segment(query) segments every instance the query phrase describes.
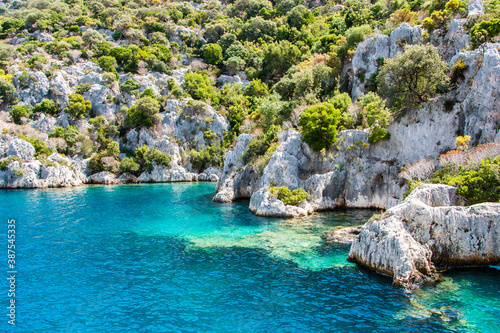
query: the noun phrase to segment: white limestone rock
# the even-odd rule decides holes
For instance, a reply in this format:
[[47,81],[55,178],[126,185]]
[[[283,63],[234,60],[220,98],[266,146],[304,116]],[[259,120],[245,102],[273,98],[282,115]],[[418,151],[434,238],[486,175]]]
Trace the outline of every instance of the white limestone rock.
[[49,116],[44,115],[46,114],[41,114],[38,118],[38,119],[34,121],[30,121],[27,125],[32,127],[40,131],[41,132],[48,134],[54,131],[55,129],[57,120],[53,117]]
[[94,174],[93,173],[90,177],[90,182],[94,184],[117,184],[121,183],[120,179],[115,174],[108,171],[105,171]]
[[469,17],[473,16],[484,15],[484,9],[483,0],[470,0],[468,3],[468,15]]
[[221,86],[222,87],[226,85],[227,84],[231,84],[233,83],[241,85],[245,87],[250,84],[250,81],[246,80],[242,80],[238,75],[231,76],[227,75],[222,75],[217,78],[217,84]]
[[411,195],[402,203],[390,209],[383,215],[382,219],[366,223],[359,235],[352,244],[348,260],[353,261],[371,268],[382,274],[392,276],[395,284],[406,286],[437,278],[436,269],[455,267],[490,265],[500,262],[500,203],[485,203],[467,207],[455,206],[460,203],[454,187],[443,185],[422,185],[413,191]]
[[461,101],[460,106],[460,110],[464,115],[464,133],[471,136],[474,144],[480,144],[494,141],[497,134],[499,121],[498,116],[500,112],[500,53],[498,49],[500,44],[486,44],[481,48],[469,51],[461,52],[452,58],[450,63],[450,67],[461,60],[468,66],[463,83],[456,92],[455,99]]
[[[28,87],[17,92],[17,97],[21,100],[23,104],[29,107],[33,107],[44,99],[48,97],[50,85],[49,81],[43,72],[30,72],[28,75]],[[18,72],[17,81],[22,72]]]
[[360,96],[367,91],[367,80],[371,78],[372,74],[376,74],[378,67],[378,58],[393,58],[399,53],[403,51],[403,46],[418,43],[422,37],[422,29],[418,26],[413,27],[407,23],[403,23],[392,32],[390,37],[385,35],[378,35],[373,38],[368,39],[358,45],[352,61],[352,79],[353,81],[351,94],[354,102]]
[[137,179],[140,182],[189,182],[197,180],[197,175],[193,173],[188,172],[183,168],[177,165],[174,165],[170,167],[166,167],[161,165],[157,165],[153,163],[153,169],[151,172],[147,171],[142,173]]
[[22,160],[25,161],[33,161],[34,159],[35,153],[35,149],[32,144],[24,140],[20,139],[15,139],[11,141],[10,140],[9,147],[7,152],[7,156],[16,156]]
[[219,179],[222,173],[222,169],[221,168],[213,167],[209,167],[199,174],[197,178],[198,181],[203,181],[218,182]]
[[313,212],[312,207],[305,201],[296,206],[288,205],[271,195],[267,188],[263,188],[252,194],[249,207],[250,211],[259,216],[288,217],[295,217],[308,215],[308,214]]
[[254,167],[250,166],[245,166],[242,160],[242,157],[252,137],[250,134],[241,134],[238,138],[234,149],[226,154],[224,162],[224,166],[222,174],[217,183],[217,192],[213,200],[219,202],[230,202],[239,198],[249,198],[259,187],[259,182],[260,178]]

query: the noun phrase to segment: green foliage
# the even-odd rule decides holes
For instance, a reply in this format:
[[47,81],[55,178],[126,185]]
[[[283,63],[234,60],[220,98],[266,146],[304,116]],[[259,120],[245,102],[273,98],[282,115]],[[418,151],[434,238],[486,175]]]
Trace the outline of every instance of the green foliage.
[[90,90],[91,88],[91,84],[89,83],[85,83],[76,86],[76,94],[82,94]]
[[56,116],[57,116],[60,111],[60,109],[56,107],[56,106],[53,100],[48,99],[44,99],[43,101],[39,103],[34,107],[32,108],[32,112],[35,113],[43,113],[47,115]]
[[165,153],[159,150],[143,145],[143,146],[135,150],[135,156],[137,161],[141,166],[142,170],[153,171],[153,163],[157,165],[170,166],[171,162],[171,157]]
[[149,96],[144,96],[139,99],[135,105],[131,107],[128,111],[128,116],[126,120],[126,124],[131,128],[136,127],[151,127],[161,121],[161,115],[159,114],[160,108],[160,104],[156,99]]
[[254,136],[248,145],[241,159],[247,164],[255,160],[261,156],[265,154],[272,144],[278,141],[278,135],[281,129],[279,126],[271,125],[269,129],[265,134],[261,134]]
[[127,79],[120,87],[123,92],[128,92],[130,91],[139,89],[141,85],[132,79]]
[[215,82],[209,76],[205,74],[199,73],[187,72],[184,79],[185,81],[183,85],[184,88],[193,98],[211,102],[211,104],[215,106],[219,105],[220,101],[220,95],[214,86]]
[[98,44],[104,40],[103,36],[98,32],[92,29],[88,29],[83,33],[82,38],[84,42],[87,46],[91,47]]
[[49,155],[52,153],[44,141],[38,138],[31,136],[28,137],[20,134],[20,138],[32,144],[35,149],[35,156],[45,155]]
[[302,202],[309,199],[310,195],[302,188],[299,188],[292,191],[286,186],[278,187],[272,186],[269,188],[270,194],[287,205],[296,206]]
[[294,27],[298,29],[299,30],[305,25],[312,23],[314,21],[314,17],[310,10],[304,6],[300,5],[295,7],[288,13],[287,18],[287,23],[288,23],[290,27]]
[[282,41],[266,45],[264,51],[262,77],[267,78],[278,79],[284,75],[288,69],[298,61],[301,53],[297,46],[287,41]]
[[116,72],[116,67],[118,66],[117,62],[115,58],[111,56],[103,56],[99,58],[97,62],[101,69],[106,72]]
[[223,167],[225,152],[220,143],[216,143],[205,147],[199,151],[192,150],[191,153],[190,159],[192,167],[200,171],[204,170],[209,167]]
[[53,132],[49,134],[49,138],[54,137],[64,138],[70,148],[72,146],[77,142],[77,138],[79,134],[80,134],[78,129],[76,126],[72,126],[70,125],[65,128],[61,127],[56,127],[54,132]]
[[386,128],[389,124],[392,119],[391,115],[390,110],[385,107],[385,101],[380,98],[375,92],[370,92],[358,98],[358,102],[363,109],[363,113],[366,117],[367,122],[370,130],[369,143],[376,143],[379,141],[389,139],[390,135]]
[[330,149],[336,140],[337,130],[337,126],[341,119],[341,114],[340,110],[334,108],[333,104],[329,103],[320,103],[304,109],[301,114],[299,124],[302,128],[302,139],[315,151],[319,151],[323,149]]
[[16,89],[13,84],[3,77],[0,77],[0,97],[3,102],[9,102],[13,100]]
[[293,69],[289,71],[290,74],[281,79],[273,88],[277,92],[286,100],[299,99],[311,95],[317,96],[321,98],[328,94],[333,90],[335,82],[333,78],[334,72],[329,66],[320,63],[318,64],[309,66],[303,69],[293,70]]
[[23,161],[18,157],[12,155],[0,160],[0,169],[2,170],[6,170],[10,164],[16,161],[21,162]]
[[228,72],[233,76],[236,72],[241,71],[245,68],[246,63],[245,62],[242,58],[235,56],[237,57],[232,57],[225,61],[223,63]]
[[260,79],[253,79],[250,83],[246,88],[245,92],[247,96],[256,97],[265,97],[269,95],[270,93],[269,88],[267,84],[262,82]]
[[206,61],[208,64],[217,65],[221,62],[223,57],[222,53],[222,49],[220,45],[216,44],[206,44],[203,48],[203,56]]
[[463,60],[459,60],[453,65],[450,83],[455,84],[460,80],[466,79],[464,74],[467,70],[470,67],[464,63]]
[[378,78],[380,83],[379,90],[380,95],[386,98],[390,106],[400,108],[406,106],[414,106],[426,101],[444,91],[448,85],[449,79],[447,74],[448,68],[448,64],[442,60],[435,46],[429,45],[409,45],[405,47],[404,52],[391,59],[387,59],[380,71]]
[[494,157],[496,158],[483,160],[479,165],[466,168],[461,166],[457,172],[450,168],[444,168],[437,171],[430,180],[431,183],[442,183],[458,187],[457,193],[464,198],[468,205],[472,205],[483,202],[498,202],[500,199],[500,157]]
[[120,163],[119,170],[122,173],[126,173],[137,174],[137,173],[140,169],[140,164],[136,163],[134,159],[132,158],[127,157],[123,159],[122,159]]
[[457,175],[449,176],[447,180],[448,185],[458,186],[457,193],[465,199],[468,205],[470,205],[485,202],[498,202],[500,199],[500,157],[497,157],[491,160],[483,160],[479,166],[470,170],[468,170],[461,168]]
[[21,124],[21,118],[24,117],[28,118],[31,114],[31,111],[27,106],[23,105],[16,105],[11,108],[10,112],[9,112],[12,118],[12,121],[16,124]]
[[493,37],[500,35],[500,18],[490,20],[488,21],[483,21],[478,24],[474,25],[470,32],[472,43],[472,48],[477,48],[481,44],[486,42],[490,42]]
[[92,107],[91,102],[87,100],[84,100],[84,97],[80,94],[70,94],[69,97],[69,105],[64,111],[69,114],[78,119],[82,119],[86,117],[91,109]]

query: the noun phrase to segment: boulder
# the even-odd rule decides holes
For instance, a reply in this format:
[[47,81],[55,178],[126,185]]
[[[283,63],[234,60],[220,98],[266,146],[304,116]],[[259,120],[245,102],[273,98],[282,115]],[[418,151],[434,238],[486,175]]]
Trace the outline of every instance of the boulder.
[[313,211],[312,207],[305,200],[297,206],[287,205],[270,194],[269,190],[267,188],[263,188],[252,194],[249,207],[250,211],[259,216],[288,217],[295,217],[307,215]]
[[7,156],[16,156],[22,160],[25,161],[33,161],[35,156],[35,149],[32,144],[24,140],[20,139],[15,139],[11,141],[10,140],[9,147],[7,152]]
[[500,263],[500,203],[486,203],[465,207],[456,205],[462,203],[456,192],[456,188],[444,185],[428,185],[417,187],[405,201],[384,213],[381,219],[366,223],[352,244],[348,259],[375,270],[379,273],[393,277],[394,284],[408,286],[437,278],[437,269],[445,269],[455,267],[486,266]]
[[117,184],[121,183],[121,182],[114,173],[112,173],[108,171],[104,171],[91,175],[90,178],[90,182],[94,184]]

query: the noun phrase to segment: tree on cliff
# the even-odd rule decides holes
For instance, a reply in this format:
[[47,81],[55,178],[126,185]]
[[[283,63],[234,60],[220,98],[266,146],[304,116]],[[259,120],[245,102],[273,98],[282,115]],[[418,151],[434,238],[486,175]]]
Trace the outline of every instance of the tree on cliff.
[[379,93],[387,99],[389,105],[399,108],[406,106],[414,106],[429,100],[445,90],[449,81],[449,77],[447,76],[448,64],[442,60],[436,48],[429,44],[427,45],[409,45],[404,48],[404,52],[391,59],[386,60],[385,64],[382,67],[378,79],[380,83],[379,89]]
[[341,112],[330,103],[320,103],[304,109],[300,116],[299,126],[302,126],[302,139],[315,151],[319,151],[323,149],[330,149],[336,139],[337,131],[337,125],[339,124],[341,117]]

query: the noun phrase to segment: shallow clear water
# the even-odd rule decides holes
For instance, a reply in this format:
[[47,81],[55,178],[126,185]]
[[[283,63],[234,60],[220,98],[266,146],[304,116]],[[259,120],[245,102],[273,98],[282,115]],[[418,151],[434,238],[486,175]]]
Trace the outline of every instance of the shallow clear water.
[[392,332],[500,332],[500,271],[493,268],[446,273],[442,283],[408,293],[391,285],[391,280],[346,262],[348,246],[325,245],[320,235],[333,227],[363,223],[374,211],[355,211],[320,213],[303,220],[260,218],[248,212],[248,201],[229,204],[211,203],[215,185],[203,183],[87,187],[38,190],[0,190],[1,244],[5,258],[0,258],[1,276],[7,277],[7,219],[16,218],[16,329],[7,324],[8,282],[2,277],[0,304],[0,331],[31,332]]

